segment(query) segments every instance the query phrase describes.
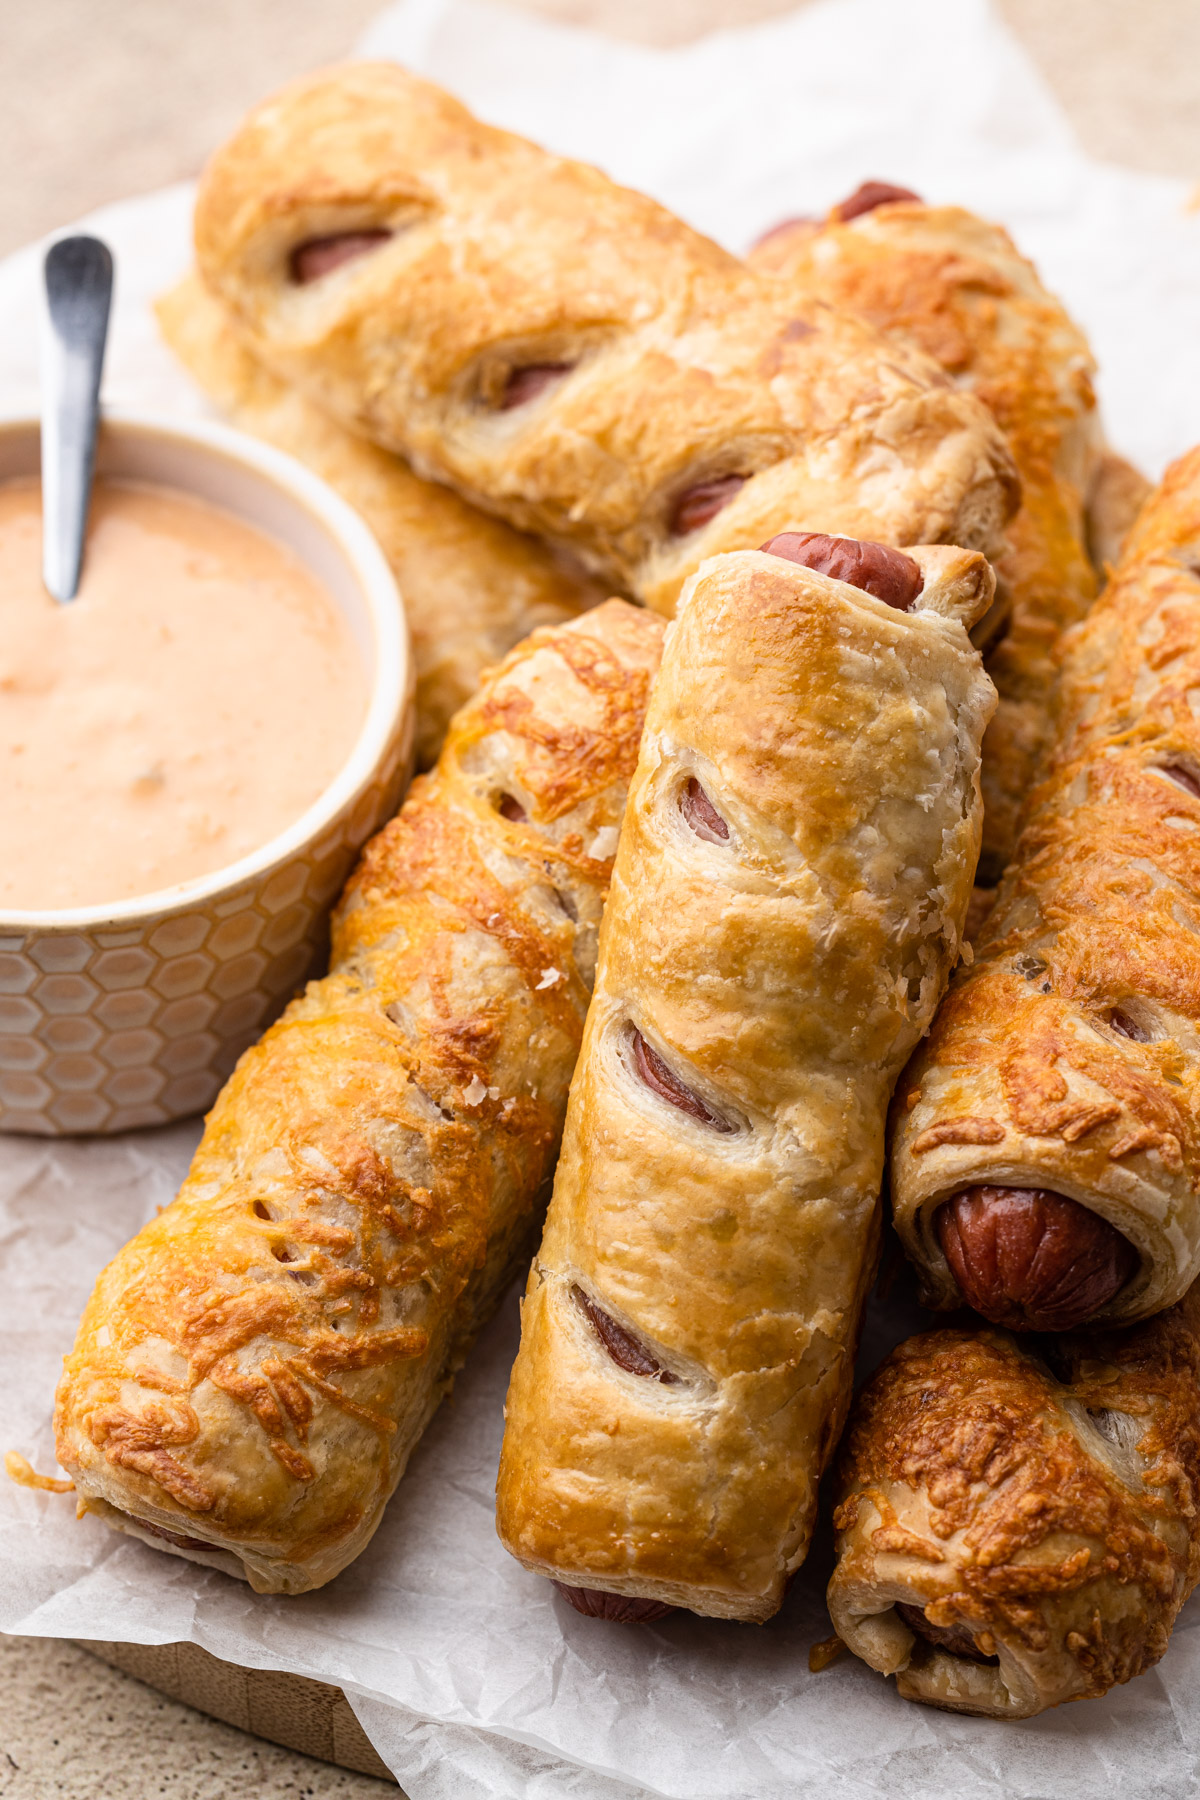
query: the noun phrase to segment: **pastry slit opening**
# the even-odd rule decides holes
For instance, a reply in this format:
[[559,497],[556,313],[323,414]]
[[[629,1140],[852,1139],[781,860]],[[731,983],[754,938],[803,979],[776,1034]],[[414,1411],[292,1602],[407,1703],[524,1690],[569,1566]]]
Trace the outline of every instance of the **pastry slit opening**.
[[1155,765],[1157,773],[1194,798],[1200,798],[1200,772],[1179,759]]
[[293,1266],[300,1260],[293,1247],[287,1244],[272,1246],[272,1255],[275,1260],[286,1268],[290,1279],[302,1285],[311,1286],[316,1283],[318,1277],[307,1268]]
[[1108,1015],[1108,1023],[1118,1034],[1134,1042],[1145,1043],[1153,1041],[1153,1034],[1144,1022],[1136,1017],[1131,1011],[1119,1006],[1113,1006]]
[[731,473],[702,481],[685,490],[676,501],[671,513],[669,528],[673,536],[686,536],[710,522],[735,496],[748,479],[745,475]]
[[622,1326],[589,1297],[577,1283],[571,1286],[571,1297],[586,1317],[612,1361],[626,1372],[667,1385],[677,1385],[679,1378],[661,1365],[642,1341]]
[[735,1126],[712,1110],[671,1068],[662,1056],[657,1053],[635,1027],[630,1032],[631,1059],[634,1071],[644,1086],[661,1099],[716,1132],[727,1135],[735,1131]]
[[370,253],[392,237],[392,232],[385,228],[368,228],[327,235],[309,240],[295,247],[291,253],[289,261],[290,278],[295,285],[308,285],[347,263]]
[[509,372],[499,403],[499,411],[509,411],[528,404],[571,372],[575,365],[565,362],[548,362],[517,367]]
[[730,835],[729,826],[697,778],[690,777],[681,790],[679,804],[682,816],[695,835],[705,841],[723,844],[727,843]]

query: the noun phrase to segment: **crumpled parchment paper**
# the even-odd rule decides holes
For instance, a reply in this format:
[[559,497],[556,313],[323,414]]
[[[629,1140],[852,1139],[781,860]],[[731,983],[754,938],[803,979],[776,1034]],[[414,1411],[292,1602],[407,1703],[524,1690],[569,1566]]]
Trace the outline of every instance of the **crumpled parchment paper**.
[[[517,1336],[516,1294],[510,1295],[422,1444],[372,1546],[326,1590],[299,1598],[257,1597],[239,1583],[74,1518],[72,1501],[0,1483],[0,1630],[140,1642],[193,1641],[230,1662],[298,1672],[344,1686],[371,1738],[414,1800],[628,1800],[645,1794],[679,1800],[893,1800],[1092,1800],[1100,1792],[1168,1800],[1193,1792],[1200,1739],[1200,1607],[1185,1610],[1163,1663],[1129,1687],[1023,1724],[979,1722],[903,1704],[885,1681],[849,1657],[810,1676],[806,1651],[830,1631],[822,1597],[830,1550],[823,1531],[779,1618],[759,1628],[677,1617],[637,1631],[582,1619],[505,1556],[493,1534],[492,1499],[504,1390]],[[1007,224],[1093,337],[1111,439],[1152,474],[1200,436],[1200,215],[1188,212],[1186,183],[1104,167],[1086,158],[1026,56],[981,0],[826,0],[792,16],[665,53],[615,43],[464,0],[405,0],[379,19],[364,47],[430,73],[484,115],[645,188],[736,250],[786,213],[819,211],[870,176],[897,180],[939,200],[963,202]],[[98,1269],[176,1188],[199,1130],[187,1125],[111,1141],[0,1140],[0,1443],[51,1471],[50,1403],[60,1361]],[[191,189],[179,187],[92,216],[119,258],[116,315],[105,388],[109,402],[164,412],[203,414],[205,405],[157,341],[147,303],[187,265]],[[39,251],[0,263],[0,412],[35,407]],[[867,1367],[917,1323],[897,1300],[874,1311],[863,1356]]]

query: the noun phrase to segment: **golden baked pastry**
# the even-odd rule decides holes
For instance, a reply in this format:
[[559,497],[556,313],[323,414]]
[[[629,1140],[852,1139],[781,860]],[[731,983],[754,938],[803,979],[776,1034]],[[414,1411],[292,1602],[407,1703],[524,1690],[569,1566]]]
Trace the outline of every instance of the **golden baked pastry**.
[[903,1059],[928,1023],[957,954],[979,844],[978,746],[995,697],[965,630],[992,599],[992,572],[979,554],[930,546],[903,552],[787,533],[766,548],[708,560],[685,591],[654,688],[601,935],[600,959],[545,1236],[528,1285],[498,1478],[498,1530],[525,1567],[556,1579],[579,1609],[627,1619],[679,1604],[702,1614],[758,1621],[771,1616],[809,1545],[819,1476],[840,1430],[877,1239],[886,1103]]
[[1018,1329],[1066,1330],[1093,1318],[1130,1322],[1177,1302],[1200,1273],[1200,505],[1200,450],[1176,463],[1137,521],[1118,569],[1086,621],[1064,639],[1056,744],[992,914],[897,1092],[891,1161],[896,1226],[937,1308],[969,1303],[995,1323]]
[[1194,1289],[1178,1307],[1130,1331],[1056,1339],[1051,1367],[1022,1342],[995,1330],[944,1330],[913,1338],[891,1354],[856,1401],[840,1455],[836,1486],[837,1561],[827,1594],[839,1638],[871,1667],[896,1677],[901,1696],[950,1710],[999,1718],[1026,1718],[1069,1700],[1095,1697],[1143,1672],[1163,1656],[1175,1618],[1200,1574],[1200,1299]]
[[100,1275],[59,1386],[55,1419],[58,1459],[74,1478],[83,1509],[150,1543],[247,1579],[258,1592],[299,1592],[325,1584],[361,1551],[473,1338],[524,1257],[555,1157],[592,978],[597,928],[663,627],[657,619],[614,600],[562,628],[539,630],[508,657],[456,719],[434,773],[418,779],[400,813],[369,845],[334,917],[331,974],[309,986],[242,1061],[215,1104],[183,1189]]
[[427,768],[435,761],[453,714],[477,691],[483,671],[538,626],[564,623],[604,597],[601,590],[562,563],[546,546],[465,504],[444,487],[420,480],[400,460],[352,434],[263,367],[243,342],[227,309],[192,275],[159,300],[155,309],[164,339],[232,423],[300,459],[336,489],[366,519],[390,562],[404,600],[412,640],[416,680],[418,767]]
[[1110,449],[1105,449],[1097,462],[1088,496],[1086,514],[1088,549],[1101,586],[1119,561],[1126,541],[1139,513],[1152,491],[1152,485],[1133,465]]
[[[818,226],[802,220],[769,234],[750,256],[752,265],[783,280],[801,304],[810,292],[860,314],[897,342],[915,345],[940,364],[958,388],[985,400],[1005,435],[1021,477],[1022,503],[1008,530],[1008,548],[996,566],[999,583],[1012,602],[1006,631],[985,656],[1000,699],[983,749],[984,841],[978,878],[985,886],[997,883],[1015,847],[1020,813],[1048,742],[1057,635],[1085,614],[1097,590],[1086,534],[1085,505],[1099,463],[1101,440],[1092,380],[1094,363],[1086,340],[1003,230],[960,208],[928,206],[906,191],[869,183]],[[1117,498],[1111,483],[1105,497],[1112,507]]]
[[785,525],[902,543],[943,541],[995,552],[1018,493],[1011,460],[994,423],[975,397],[956,391],[932,362],[807,296],[802,304],[645,197],[618,187],[599,172],[479,122],[446,93],[390,64],[347,65],[300,80],[255,110],[207,168],[197,201],[194,236],[203,279],[237,312],[257,354],[348,424],[511,523],[573,549],[618,588],[669,614],[684,579],[711,553],[757,545]]

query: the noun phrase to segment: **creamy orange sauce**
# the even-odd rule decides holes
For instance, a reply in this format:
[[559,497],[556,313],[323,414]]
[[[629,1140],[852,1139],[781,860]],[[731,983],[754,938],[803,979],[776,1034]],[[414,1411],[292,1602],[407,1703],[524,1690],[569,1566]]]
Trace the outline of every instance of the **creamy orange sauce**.
[[366,678],[350,627],[331,596],[288,549],[232,516],[172,489],[113,481],[96,483],[79,597],[67,606],[56,603],[42,586],[40,487],[33,479],[0,483],[0,911],[90,906],[140,896],[219,870],[257,849],[296,821],[346,763],[366,711]]

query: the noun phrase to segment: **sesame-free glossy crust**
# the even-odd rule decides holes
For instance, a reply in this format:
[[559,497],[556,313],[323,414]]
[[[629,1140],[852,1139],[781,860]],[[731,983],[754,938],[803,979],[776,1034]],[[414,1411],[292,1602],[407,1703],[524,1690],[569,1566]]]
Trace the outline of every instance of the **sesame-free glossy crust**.
[[[996,565],[1001,589],[1012,605],[1007,630],[985,657],[1000,698],[984,747],[983,783],[985,813],[980,882],[996,883],[1013,854],[1021,809],[1047,745],[1055,668],[1053,647],[1062,630],[1084,616],[1096,592],[1096,577],[1088,552],[1085,505],[1100,463],[1100,434],[1092,381],[1094,363],[1086,340],[1003,230],[960,208],[929,206],[915,200],[881,204],[844,222],[836,209],[818,229],[805,223],[773,233],[751,256],[752,265],[773,274],[802,298],[808,292],[860,314],[894,340],[918,347],[939,364],[956,385],[985,401],[1005,435],[1021,478],[1022,505],[1009,527],[1007,549]],[[1123,515],[1119,467],[1135,482],[1137,474],[1115,460],[1108,466],[1098,550],[1109,555]]]
[[[348,65],[303,79],[256,109],[207,168],[194,216],[197,254],[203,278],[239,315],[257,353],[348,424],[511,523],[574,549],[616,587],[669,614],[685,579],[709,554],[758,545],[781,529],[813,529],[890,543],[947,542],[995,553],[1018,494],[1010,456],[993,421],[975,397],[957,391],[930,359],[807,296],[802,303],[645,197],[617,186],[599,172],[480,123],[446,93],[390,64]],[[309,284],[293,281],[293,252],[308,240],[372,227],[393,229],[391,240]],[[692,488],[732,474],[749,477],[708,522],[678,536],[670,524]],[[523,404],[509,405],[514,370],[571,367]]]
[[[854,587],[779,557],[748,551],[707,561],[686,590],[654,689],[602,930],[600,960],[547,1227],[525,1298],[498,1483],[498,1528],[505,1546],[530,1569],[579,1587],[676,1603],[703,1614],[753,1620],[770,1617],[809,1545],[818,1479],[844,1416],[861,1313],[875,1258],[886,1102],[899,1067],[931,1016],[957,952],[979,844],[978,748],[995,696],[964,628],[991,602],[992,574],[978,554],[916,547],[925,585],[908,613]],[[639,1341],[666,1380],[617,1366],[573,1289]],[[704,1105],[710,1122],[670,1102],[668,1084],[638,1079],[635,1032]],[[698,835],[680,804],[698,779],[729,836]]]
[[[1026,1718],[1065,1701],[1094,1697],[1146,1670],[1163,1655],[1174,1620],[1200,1571],[1200,1299],[1193,1290],[1178,1307],[1135,1329],[1057,1339],[1053,1371],[1037,1354],[1040,1345],[993,1330],[945,1330],[913,1338],[892,1353],[855,1403],[840,1454],[836,1485],[837,1562],[828,1592],[831,1617],[841,1640],[874,1668],[896,1676],[900,1695],[950,1710],[1000,1718]],[[932,1646],[893,1610],[898,1603],[921,1609],[933,1628],[969,1634],[988,1665]]]
[[[1140,1272],[1099,1316],[1113,1321],[1143,1318],[1179,1300],[1200,1271],[1200,801],[1200,719],[1192,703],[1200,693],[1200,450],[1177,461],[1140,515],[1116,573],[1087,620],[1064,639],[1057,735],[1045,779],[1034,792],[1015,859],[975,948],[975,964],[960,968],[929,1035],[902,1078],[896,1097],[890,1176],[897,1227],[934,1306],[961,1304],[932,1221],[942,1200],[962,1188],[983,1185],[1049,1188],[1091,1208],[1130,1238],[1141,1259]],[[1193,787],[1168,777],[1174,766]]]
[[263,366],[238,332],[235,317],[192,274],[159,300],[155,310],[163,336],[193,376],[233,423],[303,461],[341,494],[369,524],[395,573],[410,627],[416,676],[418,767],[428,768],[435,760],[453,715],[475,694],[484,671],[538,626],[564,623],[603,598],[603,591],[569,568],[544,545],[469,506],[443,486],[420,480],[402,461],[352,433]]
[[[87,1510],[159,1547],[246,1577],[259,1592],[299,1592],[326,1583],[362,1549],[472,1339],[525,1255],[559,1140],[592,977],[597,928],[663,628],[653,616],[615,600],[562,628],[540,630],[510,655],[456,719],[435,771],[417,781],[400,813],[369,846],[334,916],[331,974],[309,986],[242,1061],[214,1106],[183,1189],[101,1274],[58,1387],[57,1450]],[[507,794],[526,818],[506,818],[498,805]],[[162,1531],[212,1549],[173,1547]]]

